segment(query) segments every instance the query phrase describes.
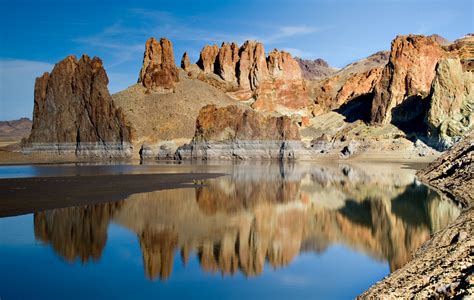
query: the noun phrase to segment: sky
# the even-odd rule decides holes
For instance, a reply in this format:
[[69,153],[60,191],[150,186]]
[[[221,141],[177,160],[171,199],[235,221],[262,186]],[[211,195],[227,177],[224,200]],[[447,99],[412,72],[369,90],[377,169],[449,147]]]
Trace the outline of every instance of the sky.
[[263,42],[267,52],[277,48],[307,59],[323,58],[331,65],[338,68],[381,50],[389,50],[391,39],[400,34],[439,34],[452,41],[474,31],[474,0],[345,0],[239,1],[216,0],[192,1],[168,1],[74,0],[30,0],[0,0],[0,120],[9,120],[24,117],[32,118],[34,83],[35,78],[53,69],[55,63],[72,54],[79,58],[83,53],[102,58],[109,78],[109,90],[113,93],[124,89],[136,82],[142,62],[145,41],[150,37],[166,37],[172,41],[177,64],[184,51],[188,51],[192,62],[197,61],[201,48],[207,44],[220,44],[224,41],[235,41],[240,44],[249,39]]

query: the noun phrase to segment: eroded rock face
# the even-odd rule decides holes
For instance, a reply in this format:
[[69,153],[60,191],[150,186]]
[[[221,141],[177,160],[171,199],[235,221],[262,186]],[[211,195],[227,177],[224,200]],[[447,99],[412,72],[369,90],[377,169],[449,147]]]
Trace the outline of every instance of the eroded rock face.
[[184,52],[184,53],[181,60],[181,68],[185,69],[186,70],[190,66],[190,62],[189,57],[187,52]]
[[139,75],[138,83],[140,83],[150,91],[157,91],[161,92],[166,91],[172,91],[179,80],[179,73],[174,61],[174,57],[172,44],[168,39],[162,38],[158,42],[155,38],[150,38],[146,42],[142,68]]
[[208,82],[216,82],[212,75],[218,75],[223,82],[220,86],[225,87],[231,97],[239,101],[255,100],[253,107],[256,111],[277,112],[285,114],[297,113],[305,114],[305,110],[309,103],[308,93],[301,74],[301,70],[297,61],[292,58],[290,54],[283,51],[274,50],[266,57],[263,44],[255,41],[246,41],[240,48],[234,43],[223,43],[221,47],[213,46],[205,46],[201,52],[198,64],[204,72],[198,79]]
[[215,105],[207,105],[201,109],[196,122],[196,130],[194,140],[203,141],[217,141],[240,140],[299,140],[300,138],[297,125],[291,122],[291,119],[285,116],[279,117],[271,117],[265,116],[250,109],[243,109],[233,105],[225,107],[219,108]]
[[212,159],[251,158],[277,158],[281,159],[294,157],[292,150],[285,148],[286,143],[296,142],[299,146],[300,135],[297,125],[287,116],[276,117],[263,115],[251,109],[245,109],[232,105],[219,108],[215,105],[207,105],[201,109],[196,122],[196,130],[195,135],[191,144],[180,148],[177,152],[177,158],[184,159]]
[[443,147],[449,147],[466,135],[471,128],[474,120],[474,73],[470,72],[463,72],[461,61],[458,59],[441,59],[436,68],[436,75],[433,81],[430,107],[428,111],[427,118],[429,136],[437,142]]
[[51,74],[45,73],[36,79],[34,97],[34,106],[32,130],[28,140],[28,151],[47,151],[72,152],[78,154],[91,154],[117,156],[128,155],[130,138],[130,129],[127,125],[122,111],[116,108],[107,88],[108,78],[100,59],[95,57],[92,59],[84,54],[79,61],[73,56],[69,56],[62,61],[56,64]]
[[238,80],[239,85],[241,89],[248,89],[255,90],[264,79],[268,78],[268,70],[266,60],[265,52],[263,44],[253,41],[246,41],[242,46],[239,51],[240,59],[237,72]]
[[229,82],[236,83],[237,82],[236,71],[236,67],[239,60],[239,49],[236,43],[229,44],[224,42],[219,50],[216,62],[215,69],[216,73],[224,80]]
[[216,58],[218,54],[219,50],[219,48],[216,44],[211,46],[207,45],[201,50],[200,55],[200,57],[197,63],[203,70],[206,73],[213,73],[215,69],[214,67]]
[[[445,54],[436,36],[407,35],[409,36],[398,36],[392,43],[390,58],[382,73],[382,77],[375,89],[375,93],[372,105],[370,121],[373,124],[386,124],[392,122],[392,109],[399,105],[406,100],[410,100],[417,101],[429,95],[432,81],[435,76],[435,68],[438,62]],[[399,121],[409,121],[404,119]]]

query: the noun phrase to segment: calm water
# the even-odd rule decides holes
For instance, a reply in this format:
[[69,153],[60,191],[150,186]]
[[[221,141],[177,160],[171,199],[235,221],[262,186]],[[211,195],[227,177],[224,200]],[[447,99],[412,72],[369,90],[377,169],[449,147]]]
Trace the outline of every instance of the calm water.
[[227,298],[250,299],[352,298],[409,260],[410,254],[434,232],[445,226],[459,214],[457,206],[415,180],[414,170],[388,165],[321,165],[305,163],[292,165],[268,164],[131,166],[126,165],[94,166],[22,166],[0,167],[0,178],[48,176],[76,176],[102,174],[209,172],[223,172],[229,175],[203,181],[193,187],[133,194],[115,202],[50,210],[0,219],[0,299],[33,298],[37,299],[68,298],[86,299],[95,298],[120,299],[160,298],[217,299]]

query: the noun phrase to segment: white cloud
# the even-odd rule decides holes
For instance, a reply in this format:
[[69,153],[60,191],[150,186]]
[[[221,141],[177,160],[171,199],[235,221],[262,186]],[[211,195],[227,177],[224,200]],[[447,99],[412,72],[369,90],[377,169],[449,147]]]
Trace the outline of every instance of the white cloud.
[[40,76],[45,72],[52,71],[53,65],[49,63],[38,61],[11,59],[0,59],[0,120],[16,119],[22,117],[32,117],[32,113],[34,100],[34,84],[36,77]]
[[303,49],[293,48],[285,48],[281,49],[283,50],[290,53],[293,57],[297,57],[305,59],[309,59],[314,58],[316,57],[314,53],[309,51],[301,50]]

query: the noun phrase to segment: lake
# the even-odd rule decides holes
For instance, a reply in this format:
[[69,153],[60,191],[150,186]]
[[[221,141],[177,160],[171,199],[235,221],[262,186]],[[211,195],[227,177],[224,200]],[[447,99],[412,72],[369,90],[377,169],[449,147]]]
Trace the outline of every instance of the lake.
[[[224,163],[141,165],[46,165],[1,166],[0,171],[4,203],[22,202],[15,211],[4,205],[0,222],[0,299],[89,299],[93,298],[134,299],[156,298],[193,299],[300,299],[311,298],[331,299],[352,298],[407,262],[414,251],[434,233],[459,216],[460,209],[448,199],[416,180],[414,167],[406,165],[382,164],[320,164],[305,162],[290,164],[252,162],[236,164]],[[163,174],[169,178],[177,174],[205,174],[200,178],[172,189],[156,190],[151,174]],[[101,178],[113,178],[112,187],[100,182]],[[42,202],[49,204],[47,211],[35,204]],[[212,178],[204,178],[209,172],[219,174]],[[144,186],[141,178],[147,178]],[[67,185],[76,180],[73,187]]]

